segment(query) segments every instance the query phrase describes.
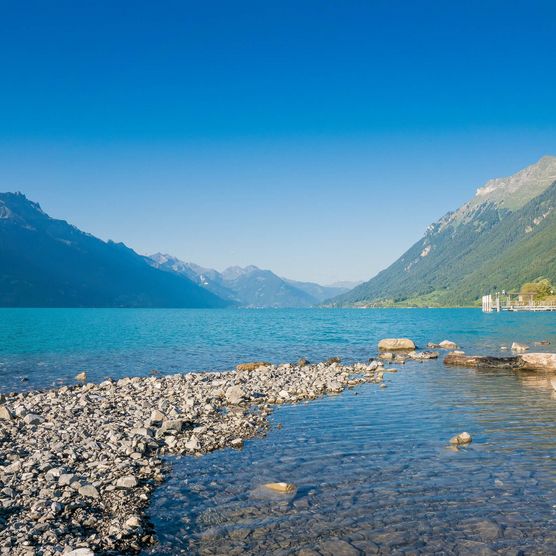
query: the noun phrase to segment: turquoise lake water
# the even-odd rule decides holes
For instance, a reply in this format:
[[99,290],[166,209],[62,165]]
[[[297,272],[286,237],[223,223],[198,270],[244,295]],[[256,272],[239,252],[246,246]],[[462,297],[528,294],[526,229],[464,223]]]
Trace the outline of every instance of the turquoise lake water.
[[[268,436],[247,441],[243,450],[225,450],[200,457],[173,458],[173,475],[156,492],[149,510],[160,544],[144,554],[298,554],[312,555],[366,554],[556,554],[556,399],[547,374],[448,368],[439,361],[396,365],[400,372],[385,375],[387,388],[368,385],[310,403],[277,407]],[[61,310],[0,309],[0,387],[4,391],[47,387],[64,382],[72,384],[75,373],[86,369],[91,380],[131,375],[226,369],[248,360],[293,361],[303,356],[315,361],[337,355],[346,361],[366,360],[375,355],[379,338],[408,336],[424,347],[428,341],[454,340],[468,353],[509,354],[501,346],[549,339],[550,345],[535,350],[556,350],[556,314],[484,314],[477,310]],[[259,487],[268,481],[292,481],[298,488],[293,496],[269,498]],[[446,443],[451,436],[466,429],[475,439],[468,449],[451,451]]]

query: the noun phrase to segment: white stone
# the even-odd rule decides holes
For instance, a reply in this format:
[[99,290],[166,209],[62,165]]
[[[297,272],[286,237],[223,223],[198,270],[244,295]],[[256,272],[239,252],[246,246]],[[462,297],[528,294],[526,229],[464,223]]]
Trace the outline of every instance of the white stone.
[[513,342],[511,346],[512,351],[519,352],[517,353],[522,353],[529,350],[529,346],[528,345],[523,343]]

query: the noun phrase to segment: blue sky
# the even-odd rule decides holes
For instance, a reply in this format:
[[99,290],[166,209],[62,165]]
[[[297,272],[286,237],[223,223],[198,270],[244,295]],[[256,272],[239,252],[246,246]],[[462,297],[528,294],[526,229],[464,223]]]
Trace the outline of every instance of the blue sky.
[[116,2],[0,2],[0,170],[1,190],[21,190],[51,213],[103,238],[123,241],[142,253],[162,251],[212,267],[255,264],[294,278],[328,282],[344,279],[367,279],[391,262],[420,237],[428,224],[465,201],[488,178],[512,173],[546,154],[556,154],[555,64],[556,4],[551,2],[304,1],[269,1],[261,2]]

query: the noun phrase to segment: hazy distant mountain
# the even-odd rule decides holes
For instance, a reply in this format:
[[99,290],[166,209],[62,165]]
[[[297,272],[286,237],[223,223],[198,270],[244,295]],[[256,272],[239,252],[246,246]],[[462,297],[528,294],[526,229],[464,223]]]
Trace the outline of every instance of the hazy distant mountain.
[[212,269],[202,267],[193,263],[184,262],[170,255],[159,253],[149,256],[150,263],[162,270],[166,271],[170,270],[188,278],[196,284],[224,299],[231,300],[235,303],[238,301],[233,291],[226,287],[220,273]]
[[332,285],[328,286],[323,286],[319,284],[310,282],[302,282],[283,278],[284,281],[294,287],[303,291],[308,294],[319,303],[346,292],[351,288],[343,286],[336,286]]
[[230,304],[181,275],[168,273],[154,268],[147,259],[121,243],[105,242],[80,230],[64,221],[51,218],[38,205],[19,193],[0,193],[0,306],[57,307],[221,307]]
[[474,304],[484,294],[498,290],[518,289],[521,284],[543,276],[556,281],[556,157],[547,156],[510,177],[491,180],[477,190],[475,197],[456,211],[449,213],[428,228],[424,236],[394,263],[369,281],[330,301],[333,306],[404,304],[409,305],[432,305],[449,306]]
[[361,280],[357,281],[338,281],[331,284],[329,284],[325,287],[335,288],[339,288],[348,291],[363,283],[363,282],[364,281]]
[[346,289],[325,287],[314,283],[297,282],[280,277],[268,270],[263,270],[255,266],[240,267],[236,266],[228,268],[222,272],[201,267],[192,263],[187,263],[169,255],[158,253],[150,257],[159,268],[181,273],[197,283],[220,296],[233,301],[244,307],[307,307],[316,305],[333,296],[346,291]]

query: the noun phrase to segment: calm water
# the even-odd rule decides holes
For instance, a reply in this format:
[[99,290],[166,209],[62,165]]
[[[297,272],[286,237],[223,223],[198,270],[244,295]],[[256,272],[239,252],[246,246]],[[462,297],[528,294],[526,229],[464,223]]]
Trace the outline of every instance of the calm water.
[[[444,368],[441,362],[408,363],[395,374],[387,374],[387,389],[371,385],[307,404],[279,407],[271,418],[274,426],[266,438],[248,441],[242,451],[224,450],[199,458],[175,458],[171,479],[156,492],[150,511],[161,544],[148,554],[297,554],[339,555],[344,554],[556,554],[555,514],[556,402],[547,376],[530,373],[496,372]],[[556,314],[484,314],[475,310],[269,310],[254,311],[150,310],[0,310],[0,376],[2,390],[43,387],[62,381],[71,382],[76,372],[85,369],[93,380],[124,375],[228,368],[239,362],[254,359],[289,361],[303,356],[316,360],[337,355],[347,361],[363,360],[375,354],[378,338],[409,335],[419,344],[446,339],[457,341],[467,352],[501,354],[500,345],[549,339],[556,350]],[[292,481],[299,487],[292,496],[269,496],[259,485],[268,481]],[[467,429],[475,439],[469,448],[453,452],[447,446],[448,437]]]

